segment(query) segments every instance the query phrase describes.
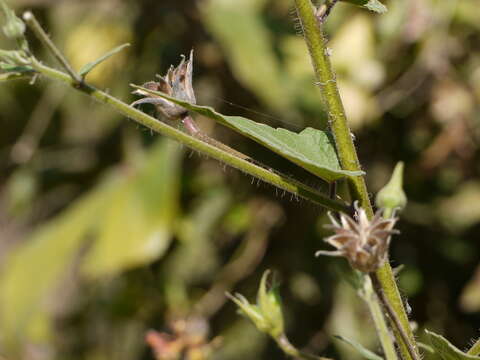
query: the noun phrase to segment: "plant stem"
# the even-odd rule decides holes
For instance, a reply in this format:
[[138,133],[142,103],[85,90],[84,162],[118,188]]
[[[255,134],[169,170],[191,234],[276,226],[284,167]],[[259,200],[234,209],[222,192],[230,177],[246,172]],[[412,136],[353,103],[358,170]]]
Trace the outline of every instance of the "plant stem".
[[330,359],[302,352],[296,348],[293,344],[292,345],[284,333],[282,335],[277,338],[275,338],[275,340],[282,351],[286,354],[293,357],[293,358],[307,360],[330,360]]
[[470,355],[480,355],[480,337],[468,351],[467,354]]
[[372,281],[368,276],[364,276],[363,287],[361,292],[361,296],[366,302],[371,314],[375,324],[376,329],[386,360],[398,360],[397,354],[385,318],[384,313],[379,303],[379,299],[376,295],[372,286]]
[[317,190],[289,177],[260,166],[203,141],[164,123],[134,108],[114,97],[87,84],[80,87],[76,86],[76,81],[66,74],[62,72],[44,65],[32,57],[31,62],[32,69],[45,76],[60,81],[93,98],[99,102],[108,105],[121,114],[154,131],[177,141],[178,141],[194,150],[207,155],[228,165],[238,169],[263,181],[292,194],[303,198],[334,211],[341,211],[348,212],[350,208],[343,203],[329,198]]
[[391,321],[402,338],[403,341],[407,346],[408,351],[413,360],[420,360],[420,358],[417,354],[413,346],[410,342],[407,334],[401,323],[401,322],[397,314],[394,310],[390,304],[383,291],[379,283],[378,278],[375,273],[371,273],[371,278],[374,285],[375,290],[377,294],[389,316]]
[[[315,16],[314,7],[310,0],[295,0],[296,7],[317,79],[317,84],[320,86],[329,117],[329,124],[334,137],[339,158],[343,169],[354,171],[361,170],[342,102],[339,93],[334,72],[333,72],[329,57],[329,53],[321,27]],[[401,324],[407,335],[410,344],[417,353],[415,341],[402,300],[389,263],[387,261],[376,273],[380,285],[385,295],[398,317]],[[370,219],[373,215],[373,209],[369,197],[365,181],[362,176],[348,178],[352,198],[359,201],[359,205],[365,210]],[[395,330],[395,336],[399,345],[403,359],[412,360],[407,346],[399,333]]]
[[[317,84],[320,86],[329,117],[329,124],[335,139],[337,150],[342,167],[346,170],[357,171],[361,170],[343,106],[338,89],[335,76],[331,66],[326,41],[316,19],[314,12],[314,7],[310,0],[295,0],[296,6],[310,54],[317,80]],[[373,213],[363,176],[349,177],[349,186],[351,190],[353,198],[358,199],[362,208],[364,208],[368,215],[372,217]]]
[[43,44],[52,54],[63,67],[75,82],[77,86],[82,83],[82,78],[75,72],[70,64],[60,51],[52,41],[40,25],[35,17],[32,12],[28,11],[23,14],[23,19],[28,25],[38,38]]

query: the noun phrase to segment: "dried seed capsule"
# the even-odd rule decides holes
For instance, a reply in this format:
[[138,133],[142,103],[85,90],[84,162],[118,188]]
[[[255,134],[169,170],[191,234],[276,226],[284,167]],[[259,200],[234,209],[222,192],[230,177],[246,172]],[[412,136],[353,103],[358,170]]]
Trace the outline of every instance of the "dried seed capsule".
[[336,248],[336,251],[318,251],[316,255],[340,256],[345,257],[353,268],[362,272],[367,273],[374,272],[382,265],[387,258],[390,239],[391,235],[399,232],[393,228],[398,218],[383,219],[381,209],[377,212],[371,221],[368,218],[364,209],[359,207],[356,201],[354,205],[356,211],[354,218],[342,213],[339,222],[329,212],[329,216],[331,223],[327,227],[333,230],[335,234],[325,239],[325,241]]

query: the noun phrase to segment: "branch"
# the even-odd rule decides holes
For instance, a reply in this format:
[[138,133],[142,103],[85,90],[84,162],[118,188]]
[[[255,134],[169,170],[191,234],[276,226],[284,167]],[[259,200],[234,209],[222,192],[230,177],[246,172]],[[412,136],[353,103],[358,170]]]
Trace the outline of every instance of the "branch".
[[349,212],[348,206],[341,202],[329,198],[317,190],[310,187],[296,180],[263,167],[246,160],[224,150],[189,135],[184,132],[166,124],[134,108],[114,97],[85,83],[80,87],[78,87],[76,81],[66,74],[62,72],[44,65],[34,58],[31,58],[31,67],[40,74],[64,83],[89,96],[101,103],[108,105],[121,114],[154,131],[177,141],[194,150],[209,156],[224,163],[294,195],[308,200],[334,211],[338,211]]
[[23,14],[23,19],[38,38],[43,44],[52,54],[76,83],[78,85],[82,83],[82,78],[75,72],[70,64],[60,51],[52,41],[40,25],[35,17],[32,12],[28,11]]

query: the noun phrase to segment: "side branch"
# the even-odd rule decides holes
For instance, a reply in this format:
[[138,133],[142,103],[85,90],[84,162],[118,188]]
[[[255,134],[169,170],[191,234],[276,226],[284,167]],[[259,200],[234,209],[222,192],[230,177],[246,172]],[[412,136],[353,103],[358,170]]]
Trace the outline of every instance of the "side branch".
[[51,78],[69,85],[93,98],[99,102],[108,105],[121,114],[154,131],[177,141],[194,150],[209,156],[224,163],[294,195],[313,202],[334,211],[338,211],[349,212],[349,207],[343,203],[329,198],[320,192],[292,178],[279,174],[272,170],[260,166],[187,134],[184,132],[166,124],[134,108],[114,97],[89,85],[85,84],[81,87],[76,86],[75,80],[66,74],[42,64],[32,57],[32,68],[39,73],[47,77]]

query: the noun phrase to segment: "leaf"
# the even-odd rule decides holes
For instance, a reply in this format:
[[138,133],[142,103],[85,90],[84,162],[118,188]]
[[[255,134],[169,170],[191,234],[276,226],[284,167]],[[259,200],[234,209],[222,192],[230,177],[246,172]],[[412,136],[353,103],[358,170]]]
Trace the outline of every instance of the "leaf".
[[387,12],[387,7],[384,5],[378,0],[342,0],[342,1],[361,6],[371,11],[378,13],[383,13]]
[[178,180],[181,150],[178,144],[168,140],[162,140],[150,150],[145,160],[137,168],[119,169],[111,173],[93,190],[83,196],[59,215],[36,231],[18,248],[14,252],[2,266],[3,271],[0,277],[0,333],[7,347],[14,348],[21,342],[33,339],[40,332],[39,328],[48,326],[49,315],[45,308],[48,297],[62,278],[66,268],[71,264],[87,240],[92,240],[92,247],[86,256],[83,268],[90,275],[109,275],[120,272],[135,265],[147,263],[161,256],[169,243],[172,226],[175,217],[178,192]]
[[179,171],[181,155],[181,147],[176,143],[169,140],[162,140],[151,150],[141,169],[130,176],[126,180],[118,189],[116,195],[105,210],[97,239],[87,255],[82,269],[85,274],[94,277],[116,274],[132,267],[145,264],[159,258],[165,251],[170,243],[173,224],[176,217],[179,192]]
[[383,360],[383,358],[378,355],[367,349],[362,345],[352,340],[351,340],[339,335],[335,335],[334,337],[350,345],[358,351],[365,359],[372,360]]
[[267,1],[263,0],[245,0],[239,1],[207,0],[202,3],[201,9],[203,21],[206,27],[221,46],[234,75],[243,85],[254,93],[265,103],[274,109],[284,112],[290,109],[293,98],[288,88],[290,83],[285,79],[272,44],[271,33],[262,18],[262,10]]
[[106,60],[112,56],[123,50],[125,48],[130,46],[130,44],[129,43],[125,43],[111,50],[96,60],[92,62],[90,62],[85,65],[80,69],[79,74],[82,78],[86,77],[88,73],[92,70],[98,65]]
[[47,294],[57,283],[68,264],[72,262],[87,233],[102,212],[103,206],[108,203],[112,193],[111,182],[107,180],[103,185],[85,196],[62,214],[36,231],[26,240],[25,244],[16,249],[4,265],[2,275],[0,279],[0,331],[4,337],[6,345],[12,347],[20,338],[28,338],[32,336],[32,323],[32,319],[37,319],[44,316],[44,307]]
[[349,176],[359,176],[364,173],[360,171],[349,171],[341,169],[332,138],[325,132],[311,128],[307,128],[298,134],[282,128],[275,128],[238,116],[229,116],[223,115],[217,112],[212,108],[207,106],[200,106],[176,99],[168,96],[160,92],[150,90],[136,85],[132,85],[133,87],[158,96],[162,97],[180,105],[189,110],[212,119],[250,138],[312,173],[317,176],[329,182],[330,182]]
[[463,352],[451,344],[450,342],[440,335],[434,333],[427,330],[424,330],[428,336],[432,346],[437,354],[444,360],[471,360],[480,359],[480,356],[469,355]]

